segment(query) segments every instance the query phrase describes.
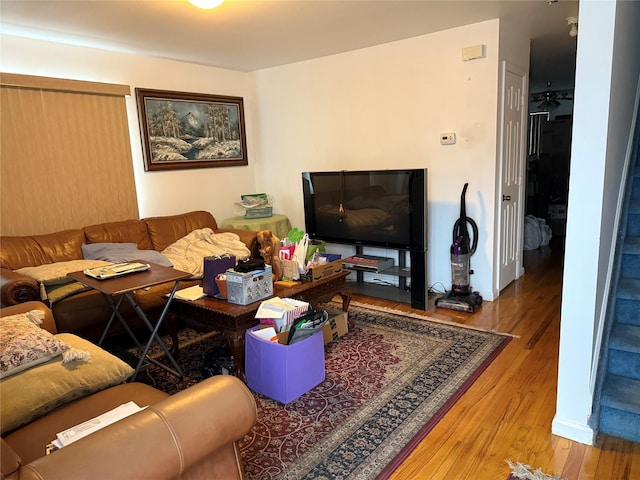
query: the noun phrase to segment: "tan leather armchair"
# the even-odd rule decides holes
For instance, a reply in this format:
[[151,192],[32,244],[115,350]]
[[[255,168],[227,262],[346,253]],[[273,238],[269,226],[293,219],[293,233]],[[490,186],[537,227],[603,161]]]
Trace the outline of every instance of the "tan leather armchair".
[[[62,479],[66,480],[107,479],[243,479],[244,472],[236,442],[249,432],[256,421],[257,415],[255,400],[245,385],[234,376],[214,376],[171,396],[152,387],[141,383],[125,383],[98,392],[67,404],[5,435],[1,441],[1,471],[3,479]],[[148,408],[113,424],[49,455],[45,455],[45,447],[59,432],[97,416],[128,401],[133,401]],[[55,325],[50,311],[39,301],[3,309],[0,315],[8,315],[35,308],[45,311],[44,327],[55,332]]]

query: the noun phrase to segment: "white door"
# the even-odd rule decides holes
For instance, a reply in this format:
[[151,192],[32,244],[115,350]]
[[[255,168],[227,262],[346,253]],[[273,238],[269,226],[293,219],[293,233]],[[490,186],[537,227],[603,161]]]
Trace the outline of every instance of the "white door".
[[497,283],[498,292],[524,273],[521,262],[523,244],[524,196],[526,120],[525,96],[527,83],[525,72],[503,61],[502,66],[502,100],[500,134],[500,180],[497,200],[500,204],[499,225],[499,263]]

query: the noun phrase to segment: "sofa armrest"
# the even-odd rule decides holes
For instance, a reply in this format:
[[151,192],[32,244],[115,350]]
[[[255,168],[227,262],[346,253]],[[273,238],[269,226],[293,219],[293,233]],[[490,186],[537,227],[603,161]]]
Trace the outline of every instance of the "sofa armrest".
[[247,246],[251,253],[252,258],[260,258],[259,247],[259,243],[257,239],[257,231],[250,231],[248,230],[234,229],[219,228],[215,230],[215,233],[231,232],[237,234],[242,242]]
[[17,472],[20,467],[20,458],[17,454],[11,447],[4,439],[0,439],[0,452],[1,470],[2,478],[12,478],[10,477],[13,473]]
[[44,312],[44,319],[41,327],[53,334],[57,334],[57,329],[53,315],[50,309],[43,303],[39,301],[31,301],[3,308],[0,311],[0,317],[9,316],[28,312],[32,310],[40,310]]
[[194,472],[202,473],[202,465],[211,457],[215,457],[210,467],[217,470],[220,459],[219,451],[230,451],[231,462],[237,473],[228,471],[229,463],[218,477],[210,472],[207,478],[242,478],[242,469],[235,444],[250,430],[258,417],[254,397],[241,381],[231,376],[214,376],[148,407],[142,411],[113,424],[50,455],[39,458],[20,469],[20,479],[38,479],[61,478],[68,480],[83,480],[88,477],[121,479],[130,478],[172,479],[184,476],[197,478]]
[[38,282],[31,277],[17,273],[8,269],[0,268],[0,301],[2,306],[8,306],[30,301],[36,301],[40,300],[40,292]]

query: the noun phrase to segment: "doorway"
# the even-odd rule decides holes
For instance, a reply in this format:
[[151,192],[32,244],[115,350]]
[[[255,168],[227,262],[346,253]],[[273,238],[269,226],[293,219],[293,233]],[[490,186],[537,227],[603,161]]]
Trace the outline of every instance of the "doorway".
[[532,105],[530,101],[529,126],[528,130],[529,140],[529,146],[527,162],[526,203],[525,213],[544,220],[551,229],[553,238],[564,239],[566,231],[567,207],[571,154],[573,96],[563,99],[568,104],[566,108],[570,109],[569,113],[554,114],[553,108],[545,111],[535,111],[539,105]]

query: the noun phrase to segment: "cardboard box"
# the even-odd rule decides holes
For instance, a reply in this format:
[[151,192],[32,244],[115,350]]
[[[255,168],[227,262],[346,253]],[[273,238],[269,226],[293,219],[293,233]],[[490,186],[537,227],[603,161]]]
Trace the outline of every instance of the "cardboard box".
[[308,272],[301,276],[301,281],[305,282],[312,281],[316,281],[341,272],[343,270],[342,263],[342,259],[338,259],[316,267],[312,267]]
[[323,329],[323,337],[325,345],[334,341],[348,332],[348,312],[343,312],[335,313],[329,312],[329,318]]
[[235,304],[245,305],[273,296],[272,266],[267,265],[265,269],[244,273],[232,271],[228,271],[226,275],[227,279],[228,301]]
[[256,326],[248,330],[245,334],[245,373],[247,386],[254,391],[282,403],[289,403],[319,384],[325,379],[325,363],[323,337],[320,332],[292,345],[286,345],[257,338],[250,332],[260,327]]

